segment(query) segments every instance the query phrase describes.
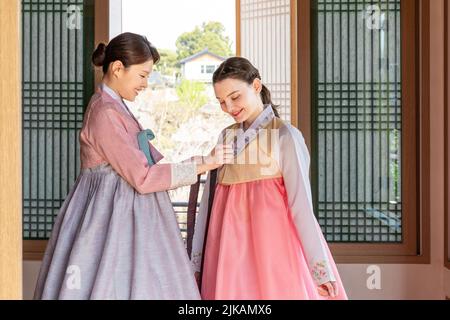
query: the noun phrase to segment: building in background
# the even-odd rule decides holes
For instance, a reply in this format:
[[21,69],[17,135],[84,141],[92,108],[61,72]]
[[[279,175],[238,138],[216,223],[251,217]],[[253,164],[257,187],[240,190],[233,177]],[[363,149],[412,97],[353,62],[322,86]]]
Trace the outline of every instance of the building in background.
[[212,76],[214,72],[217,68],[226,58],[222,57],[211,52],[206,48],[199,52],[180,61],[182,78],[189,80],[198,81],[208,83],[212,83]]

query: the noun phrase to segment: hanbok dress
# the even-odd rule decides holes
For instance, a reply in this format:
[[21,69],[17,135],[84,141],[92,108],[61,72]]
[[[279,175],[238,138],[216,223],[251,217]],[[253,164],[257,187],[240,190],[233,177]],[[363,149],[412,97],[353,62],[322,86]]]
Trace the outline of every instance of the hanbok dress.
[[196,165],[192,163],[158,164],[163,156],[147,141],[147,148],[154,163],[150,162],[145,153],[139,147],[138,136],[144,130],[128,109],[121,98],[110,88],[103,83],[92,97],[86,110],[80,135],[81,171],[59,211],[42,263],[34,295],[35,299],[200,299],[191,263],[186,251],[167,190],[195,183],[197,179]]
[[[218,140],[233,144],[236,156],[234,162],[223,166],[217,173],[217,180],[210,218],[208,219],[208,201],[210,190],[210,175],[208,176],[197,217],[193,239],[192,262],[196,271],[202,270],[201,281],[201,295],[203,299],[348,299],[334,261],[313,211],[309,178],[309,154],[303,137],[299,130],[275,116],[270,105],[266,105],[263,111],[247,130],[243,130],[242,124],[235,124],[225,129]],[[329,281],[335,281],[338,288],[338,295],[333,298],[320,296],[317,287]],[[205,232],[207,232],[206,241],[204,246]]]

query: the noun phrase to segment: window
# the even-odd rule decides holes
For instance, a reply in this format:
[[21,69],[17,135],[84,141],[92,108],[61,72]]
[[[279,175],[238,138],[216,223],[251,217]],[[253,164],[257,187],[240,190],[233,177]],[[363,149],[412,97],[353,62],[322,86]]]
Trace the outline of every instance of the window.
[[316,188],[316,211],[328,242],[402,242],[402,167],[401,163],[402,129],[402,100],[401,59],[400,1],[382,1],[375,5],[366,5],[362,2],[346,3],[317,0],[316,5],[316,18],[317,23],[314,71],[317,80],[314,84],[315,98],[313,102],[313,129],[315,133],[314,148],[316,162],[314,179]]
[[[315,211],[327,241],[333,244],[334,253],[347,257],[350,262],[355,255],[374,256],[383,256],[384,261],[390,261],[386,256],[416,256],[421,253],[417,243],[419,236],[419,193],[418,174],[419,170],[418,135],[418,87],[416,83],[418,66],[416,56],[418,25],[416,18],[417,1],[383,0],[375,3],[362,1],[350,2],[323,0],[312,0],[310,4],[312,9],[311,70],[311,98],[310,141],[312,157],[312,181]],[[299,22],[305,13],[299,10]]]
[[212,65],[207,65],[206,68],[206,72],[207,74],[211,74],[214,73],[214,72],[216,68],[216,66]]
[[84,109],[93,93],[94,83],[93,72],[90,66],[90,55],[93,50],[93,4],[89,1],[73,0],[69,1],[55,0],[50,4],[35,0],[22,0],[22,53],[23,136],[23,231],[25,258],[29,257],[27,251],[36,248],[34,240],[46,240],[50,235],[54,220],[68,192],[79,172],[79,146],[78,135],[82,125]]
[[[156,136],[152,143],[164,156],[163,162],[179,162],[190,156],[209,153],[216,143],[221,130],[233,123],[233,118],[221,110],[212,85],[212,74],[215,70],[216,56],[235,56],[235,1],[209,0],[183,1],[179,0],[165,0],[158,5],[158,16],[148,22],[146,18],[147,12],[152,10],[152,1],[142,0],[134,1],[122,1],[122,32],[135,32],[146,35],[157,47],[161,54],[161,61],[153,68],[165,80],[161,83],[150,83],[148,88],[141,93],[133,103],[129,103],[130,108],[145,128],[151,128]],[[187,208],[190,186],[170,190],[169,192],[183,238],[187,236]],[[170,33],[155,33],[150,31],[163,28],[170,29]],[[177,19],[183,19],[183,23],[173,24]],[[201,200],[202,186],[197,200]],[[173,11],[174,6],[181,10]],[[183,67],[180,71],[180,63]]]

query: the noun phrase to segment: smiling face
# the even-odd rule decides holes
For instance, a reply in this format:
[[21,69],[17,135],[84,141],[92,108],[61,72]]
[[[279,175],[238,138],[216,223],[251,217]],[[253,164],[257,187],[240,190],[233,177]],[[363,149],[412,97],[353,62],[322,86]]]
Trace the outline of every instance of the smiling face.
[[260,95],[262,84],[259,79],[255,79],[251,85],[241,80],[228,78],[214,83],[214,90],[217,98],[223,111],[231,115],[237,123],[240,123],[248,121],[253,121],[263,109],[263,104]]
[[148,78],[151,73],[153,69],[153,60],[149,60],[141,64],[132,65],[126,68],[123,65],[121,61],[117,61],[113,62],[110,66],[112,75],[115,79],[115,88],[121,97],[129,101],[134,101],[139,92],[144,89],[148,87]]

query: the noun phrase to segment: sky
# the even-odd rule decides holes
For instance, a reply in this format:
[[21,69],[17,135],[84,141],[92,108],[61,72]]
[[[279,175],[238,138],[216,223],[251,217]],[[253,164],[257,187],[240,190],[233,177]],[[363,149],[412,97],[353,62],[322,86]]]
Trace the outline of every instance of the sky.
[[212,21],[220,21],[225,27],[225,32],[232,42],[232,50],[235,51],[235,0],[131,0],[122,0],[122,32],[132,32],[145,35],[151,43],[159,49],[167,49],[176,50],[175,41],[181,33],[192,31],[196,26],[200,26],[203,22]]

